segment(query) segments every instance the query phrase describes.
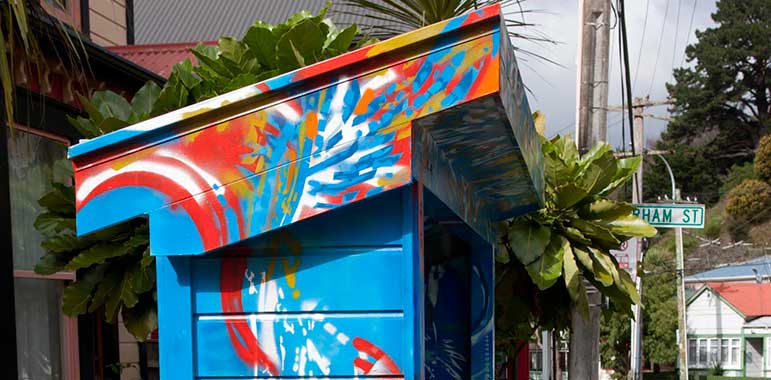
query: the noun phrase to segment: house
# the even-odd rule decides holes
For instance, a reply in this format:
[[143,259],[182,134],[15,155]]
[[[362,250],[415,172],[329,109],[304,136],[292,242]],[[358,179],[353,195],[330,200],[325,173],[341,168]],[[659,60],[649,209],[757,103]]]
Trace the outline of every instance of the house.
[[771,375],[771,298],[771,283],[739,282],[708,282],[687,300],[688,368],[693,371],[706,372],[719,365],[728,376],[766,377]]
[[42,277],[33,272],[35,263],[44,253],[40,245],[42,238],[32,225],[40,210],[37,200],[51,188],[51,179],[57,175],[54,162],[66,158],[67,147],[83,137],[67,123],[66,116],[82,114],[76,94],[89,94],[95,90],[108,89],[121,93],[131,94],[149,80],[163,83],[163,78],[107,50],[104,46],[131,43],[133,36],[131,0],[49,0],[24,2],[30,11],[29,24],[38,41],[42,57],[29,57],[18,47],[14,52],[12,78],[15,82],[14,123],[6,123],[4,111],[0,130],[0,238],[4,260],[0,261],[0,295],[5,301],[5,312],[0,313],[0,333],[5,364],[0,372],[0,378],[42,380],[104,379],[111,374],[107,367],[119,361],[119,333],[117,328],[93,316],[70,318],[61,313],[62,290],[77,274],[65,271]]

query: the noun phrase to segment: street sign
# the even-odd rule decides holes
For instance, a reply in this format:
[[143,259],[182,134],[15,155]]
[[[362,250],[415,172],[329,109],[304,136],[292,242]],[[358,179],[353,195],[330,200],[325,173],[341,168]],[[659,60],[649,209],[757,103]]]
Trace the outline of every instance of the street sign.
[[674,228],[704,228],[705,206],[700,204],[635,204],[636,210],[633,211],[633,215],[639,217],[655,227]]
[[627,270],[632,278],[634,279],[636,275],[637,259],[639,255],[641,242],[639,238],[631,238],[621,244],[620,250],[610,250],[610,252],[617,260],[620,268]]

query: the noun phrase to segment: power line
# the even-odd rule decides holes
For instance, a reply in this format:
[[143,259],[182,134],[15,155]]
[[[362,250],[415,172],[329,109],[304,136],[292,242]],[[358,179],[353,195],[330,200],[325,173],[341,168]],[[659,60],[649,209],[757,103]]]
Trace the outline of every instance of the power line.
[[686,56],[686,51],[688,44],[690,40],[690,36],[692,31],[694,18],[696,9],[697,1],[699,0],[694,0],[694,4],[692,10],[686,41],[680,66],[682,67],[684,64]]
[[678,0],[677,14],[676,19],[676,23],[673,44],[673,50],[671,62],[672,72],[672,76],[674,72],[674,66],[677,48],[677,41],[679,29],[680,13],[682,2],[682,0]]
[[665,11],[659,38],[658,43],[657,50],[654,62],[654,69],[649,88],[647,94],[651,93],[655,79],[657,68],[658,61],[662,44],[663,37],[666,24],[666,20],[668,16],[669,4],[670,0],[667,0],[666,5]]
[[642,54],[646,30],[647,26],[647,22],[651,0],[647,0],[646,5],[646,9],[644,19],[644,23],[641,37],[640,42],[640,46],[638,54],[638,57],[636,65],[634,78],[633,85],[633,90],[636,83],[640,66],[640,62]]

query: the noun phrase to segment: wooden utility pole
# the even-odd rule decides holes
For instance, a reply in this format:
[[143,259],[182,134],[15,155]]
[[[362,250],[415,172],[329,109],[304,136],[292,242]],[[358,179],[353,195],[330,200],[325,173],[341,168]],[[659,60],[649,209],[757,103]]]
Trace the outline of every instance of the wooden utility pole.
[[[669,101],[651,101],[647,95],[645,98],[636,97],[632,105],[633,111],[633,134],[634,148],[633,150],[636,154],[644,156],[654,152],[646,152],[644,140],[644,118],[648,117],[665,120],[670,120],[666,117],[647,114],[643,111],[647,107],[669,104]],[[634,318],[631,322],[630,378],[633,380],[642,380],[642,314],[641,305],[635,305],[633,310]],[[644,202],[643,191],[644,160],[639,167],[633,178],[632,203],[637,204]],[[642,299],[642,281],[640,276],[634,276],[636,288]],[[624,107],[615,106],[613,107],[608,107],[608,111],[627,111]],[[640,251],[636,261],[640,266],[644,259],[644,252]]]
[[607,130],[608,83],[609,63],[609,43],[610,39],[609,26],[611,9],[609,0],[579,0],[579,49],[577,65],[579,71],[577,86],[576,141],[579,149],[582,153],[589,150],[595,143],[606,140]]
[[[640,380],[642,372],[641,370],[642,332],[642,320],[641,305],[639,304],[634,306],[633,312],[634,318],[631,323],[631,337],[630,370],[633,380]],[[633,104],[633,119],[634,151],[644,156],[644,119],[643,115],[644,107],[644,103],[642,98],[636,97]],[[643,171],[644,159],[633,178],[632,204],[638,204],[643,203]],[[636,275],[634,280],[638,294],[642,295],[642,284],[640,276]],[[640,264],[642,260],[642,252],[637,252],[636,263]],[[647,103],[649,99],[647,96],[644,101]]]
[[[576,142],[579,152],[587,152],[595,143],[606,141],[607,127],[608,78],[610,29],[610,0],[579,0],[579,46],[577,64],[578,68],[577,89]],[[601,296],[598,290],[587,283],[587,290],[589,301],[589,317],[587,321],[578,309],[572,310],[572,319],[568,373],[571,379],[598,380],[599,374],[599,348]]]
[[[684,274],[683,243],[682,228],[675,228],[676,245],[677,275],[678,322],[679,342],[679,364],[680,380],[688,380],[687,344],[687,333],[685,296],[684,287]],[[674,202],[681,202],[680,190],[676,189]]]

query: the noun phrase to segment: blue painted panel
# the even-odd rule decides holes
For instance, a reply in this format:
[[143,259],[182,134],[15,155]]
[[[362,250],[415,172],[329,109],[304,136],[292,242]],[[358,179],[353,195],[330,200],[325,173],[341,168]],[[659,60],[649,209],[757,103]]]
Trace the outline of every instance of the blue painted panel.
[[156,257],[158,315],[160,362],[160,375],[163,380],[189,380],[193,378],[193,331],[192,322],[193,314],[191,306],[191,288],[189,283],[190,273],[190,257],[184,257],[170,258],[166,257]]
[[[244,312],[310,312],[334,310],[356,311],[373,310],[402,310],[404,299],[412,293],[405,285],[401,248],[390,248],[375,250],[358,248],[336,249],[331,248],[319,249],[311,248],[296,256],[288,252],[280,257],[251,257],[247,259],[246,273],[232,273],[228,275],[243,277],[242,298]],[[225,274],[221,272],[220,261],[235,260],[226,258],[194,259],[193,270],[196,291],[195,310],[198,314],[221,313],[220,276]],[[267,305],[263,300],[263,293],[276,291],[281,310],[274,309],[279,305]]]
[[495,356],[494,335],[494,251],[491,245],[478,243],[472,248],[470,282],[471,310],[471,380],[494,380]]
[[196,322],[197,345],[196,350],[197,376],[219,377],[226,376],[246,376],[271,377],[271,373],[264,369],[256,369],[244,364],[230,343],[224,318],[230,319],[231,323],[242,324],[259,337],[258,341],[268,359],[275,364],[277,372],[284,377],[301,377],[353,376],[366,374],[379,375],[399,374],[402,365],[408,360],[409,350],[406,343],[405,323],[402,313],[362,313],[340,314],[317,313],[313,314],[261,314],[230,316],[200,316]]
[[423,272],[414,268],[413,240],[419,235],[412,233],[418,213],[410,212],[407,218],[403,213],[413,208],[410,188],[402,188],[344,207],[333,213],[319,216],[203,256],[187,257],[192,263],[188,274],[193,288],[191,312],[195,317],[193,344],[195,375],[201,377],[286,377],[367,376],[413,374],[423,365],[416,365],[416,357],[422,358],[422,349],[415,349],[422,341],[422,335],[415,335],[414,320],[421,315],[413,310],[418,303],[412,281]]

